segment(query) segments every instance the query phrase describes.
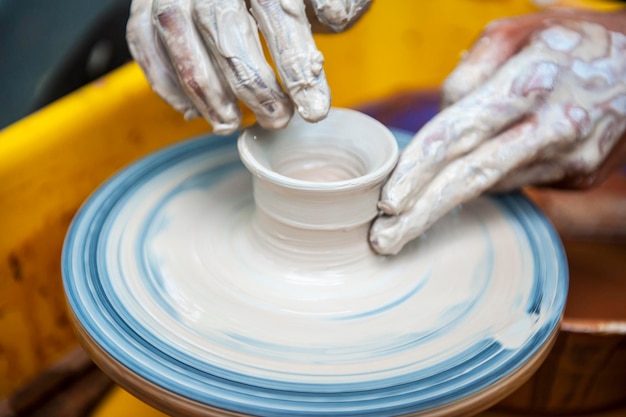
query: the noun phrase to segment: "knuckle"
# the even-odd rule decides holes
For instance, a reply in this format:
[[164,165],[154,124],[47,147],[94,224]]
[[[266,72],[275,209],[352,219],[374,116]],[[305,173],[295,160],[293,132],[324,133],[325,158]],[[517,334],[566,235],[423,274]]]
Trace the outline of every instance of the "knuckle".
[[596,166],[588,159],[577,155],[575,158],[573,158],[564,165],[564,170],[565,174],[563,178],[564,185],[568,188],[578,189],[582,190],[592,188],[596,183],[596,177],[595,173],[597,170],[598,166]]
[[587,137],[591,132],[593,125],[589,114],[585,108],[571,104],[567,104],[565,107],[565,111],[566,119],[570,122],[573,129],[576,137],[581,139]]
[[596,169],[599,164],[600,158],[596,155],[581,154],[581,152],[575,152],[570,159],[566,165],[566,171],[570,176],[577,175],[587,175],[591,173]]
[[586,178],[586,183],[595,184],[590,180],[593,176],[602,166],[614,148],[619,136],[613,128],[614,124],[610,124],[602,128],[592,127],[590,133],[579,139],[574,149],[557,160],[565,166],[569,177],[575,177]]
[[316,15],[323,24],[336,31],[340,31],[344,30],[360,17],[370,6],[372,0],[323,0],[313,1]]
[[574,146],[579,137],[576,127],[567,117],[551,121],[540,121],[538,124],[538,128],[542,130],[542,135],[541,139],[542,143],[541,151],[544,157],[553,157],[567,149]]
[[233,88],[237,93],[241,94],[247,92],[251,90],[255,90],[259,83],[257,79],[247,76],[238,76],[232,84]]
[[181,76],[181,82],[188,94],[196,97],[206,104],[207,102],[207,98],[205,92],[206,88],[196,75],[192,72],[183,70]]
[[567,155],[559,161],[565,168],[567,174],[566,176],[570,178],[580,178],[592,176],[600,167],[606,158],[606,154],[600,151],[599,147],[592,146],[590,147],[583,144]]
[[132,3],[126,27],[126,35],[135,38],[137,37],[136,33],[140,32],[142,27],[147,24],[150,25],[151,3],[144,1],[140,1],[136,0]]
[[[216,16],[218,10],[232,9],[234,4],[232,2],[230,5],[218,0],[192,0],[191,5],[191,16],[195,23],[202,26],[205,30],[212,31],[214,24],[209,24],[209,22],[213,22],[217,19]],[[240,2],[233,2],[236,4]]]
[[239,123],[240,116],[236,108],[236,103],[231,102],[229,96],[223,92],[211,91],[209,80],[203,78],[198,76],[192,72],[188,73],[183,71],[180,76],[182,87],[191,101],[195,106],[213,125],[214,129],[218,129],[224,133],[228,133],[235,129]]
[[541,95],[554,90],[557,81],[560,74],[560,68],[556,63],[547,61],[531,61],[527,67],[521,71],[519,75],[514,81],[511,88],[513,94],[524,97],[529,97],[532,93]]
[[173,29],[180,21],[184,19],[182,9],[178,0],[154,0],[152,13],[154,24],[161,29],[168,31]]
[[457,101],[463,96],[464,89],[463,88],[463,84],[459,82],[459,78],[452,74],[444,80],[441,93],[442,101],[447,104],[455,103]]

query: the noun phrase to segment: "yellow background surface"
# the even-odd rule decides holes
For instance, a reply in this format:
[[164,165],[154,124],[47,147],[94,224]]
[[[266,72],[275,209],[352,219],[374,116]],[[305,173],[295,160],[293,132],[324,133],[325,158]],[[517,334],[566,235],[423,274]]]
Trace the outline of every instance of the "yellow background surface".
[[[140,157],[171,143],[208,131],[210,127],[201,120],[186,122],[153,93],[135,64],[130,64],[0,132],[0,398],[8,395],[71,349],[77,343],[67,319],[59,263],[65,232],[77,208],[99,184],[117,170]],[[446,1],[376,0],[370,12],[352,29],[345,34],[317,36],[318,46],[326,58],[326,70],[335,106],[348,106],[407,90],[439,85],[457,62],[462,51],[469,47],[486,23],[496,18],[530,12],[536,9],[529,0],[450,0]],[[118,392],[98,415],[131,415],[122,410],[139,410],[134,415],[145,415],[145,406]],[[577,5],[599,5],[595,2],[568,1]]]

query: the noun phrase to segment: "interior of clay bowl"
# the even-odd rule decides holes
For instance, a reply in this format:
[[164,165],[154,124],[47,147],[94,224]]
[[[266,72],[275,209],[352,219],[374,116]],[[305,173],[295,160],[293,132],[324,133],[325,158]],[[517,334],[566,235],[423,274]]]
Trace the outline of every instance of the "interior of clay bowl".
[[396,141],[391,133],[385,126],[368,116],[354,110],[333,108],[325,120],[314,124],[308,123],[296,116],[285,129],[278,131],[271,131],[255,126],[243,132],[238,141],[239,152],[243,162],[251,172],[284,186],[303,187],[310,186],[316,188],[349,186],[353,187],[361,183],[377,181],[386,176],[396,163],[398,150]]

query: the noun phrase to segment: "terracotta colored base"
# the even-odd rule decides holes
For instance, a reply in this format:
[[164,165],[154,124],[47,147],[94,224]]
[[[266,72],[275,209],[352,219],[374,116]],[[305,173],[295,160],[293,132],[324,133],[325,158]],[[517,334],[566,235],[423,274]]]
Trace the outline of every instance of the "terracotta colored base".
[[626,331],[626,244],[608,243],[579,242],[567,239],[564,243],[567,252],[570,269],[570,287],[565,315],[569,320],[582,320],[622,321]]
[[[537,373],[519,390],[500,404],[499,408],[536,416],[541,414],[596,413],[626,405],[626,301],[626,191],[626,176],[616,173],[603,187],[583,192],[569,192],[549,190],[531,190],[530,195],[551,219],[563,238],[570,269],[570,286],[565,315],[555,347]],[[606,415],[626,415],[626,409],[618,410]]]

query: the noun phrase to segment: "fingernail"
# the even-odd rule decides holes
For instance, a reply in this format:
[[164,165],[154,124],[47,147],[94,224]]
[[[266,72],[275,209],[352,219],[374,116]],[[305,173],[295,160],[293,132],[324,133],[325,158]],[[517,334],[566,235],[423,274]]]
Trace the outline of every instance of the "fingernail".
[[241,113],[239,107],[233,103],[224,104],[214,115],[212,112],[209,122],[213,127],[213,131],[215,134],[224,135],[232,133],[238,129],[241,119]]
[[398,230],[398,219],[394,217],[380,217],[373,224],[369,235],[370,244],[377,253],[384,255],[395,255],[402,249],[403,245],[401,241],[401,235]]
[[304,119],[310,122],[316,122],[324,119],[327,115],[330,109],[331,100],[330,99],[330,93],[327,87],[320,88],[320,84],[313,87],[305,87],[300,89],[293,95],[293,99],[297,107],[298,112],[302,117]]
[[385,214],[390,215],[396,215],[400,213],[400,211],[397,202],[396,202],[389,200],[380,200],[377,205],[379,210],[383,211]]
[[227,135],[232,133],[236,131],[238,127],[238,124],[217,123],[212,125],[213,127],[213,133],[217,134],[218,135]]

